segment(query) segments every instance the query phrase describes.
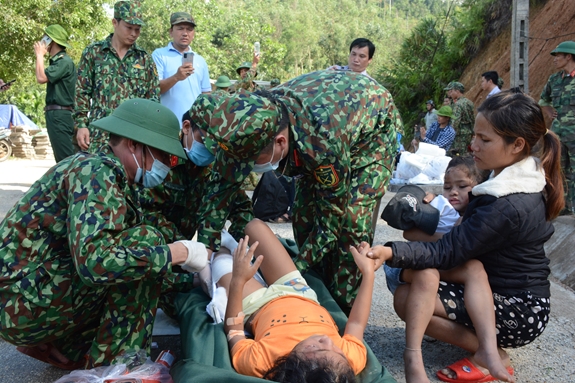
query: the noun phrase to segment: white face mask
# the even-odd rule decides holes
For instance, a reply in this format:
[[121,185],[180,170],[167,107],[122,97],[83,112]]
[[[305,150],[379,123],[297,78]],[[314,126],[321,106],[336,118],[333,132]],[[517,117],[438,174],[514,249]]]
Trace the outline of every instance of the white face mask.
[[275,141],[273,147],[272,151],[272,155],[269,162],[262,164],[254,164],[252,171],[258,173],[264,173],[270,171],[276,170],[278,168],[279,164],[279,163],[283,157],[283,150],[282,148],[282,153],[280,159],[274,163],[270,162],[273,158],[275,150]]

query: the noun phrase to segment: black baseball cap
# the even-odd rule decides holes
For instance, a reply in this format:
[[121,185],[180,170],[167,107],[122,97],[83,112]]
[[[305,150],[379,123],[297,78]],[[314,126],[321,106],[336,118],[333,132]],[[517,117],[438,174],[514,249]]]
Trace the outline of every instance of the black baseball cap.
[[400,188],[396,194],[384,209],[381,218],[387,222],[392,227],[401,230],[408,230],[415,227],[420,229],[430,235],[434,234],[438,226],[440,215],[439,211],[428,203],[424,203],[423,200],[426,194],[424,190],[419,187],[412,185],[407,185]]

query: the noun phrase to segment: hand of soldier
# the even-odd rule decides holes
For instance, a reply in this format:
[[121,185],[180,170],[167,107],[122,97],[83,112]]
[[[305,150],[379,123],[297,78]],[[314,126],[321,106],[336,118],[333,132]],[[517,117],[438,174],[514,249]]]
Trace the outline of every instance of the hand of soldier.
[[179,67],[175,75],[175,76],[178,81],[182,81],[186,79],[192,74],[194,73],[194,68],[192,63],[185,63]]
[[202,289],[208,296],[213,297],[213,291],[212,274],[211,265],[209,262],[199,273],[200,284],[201,284]]
[[37,56],[43,57],[47,52],[47,49],[43,42],[35,42],[33,47],[36,55]]
[[261,56],[261,52],[256,54],[254,51],[254,53],[252,63],[252,67],[257,67],[258,63],[259,63]]
[[181,265],[182,269],[188,272],[198,272],[205,268],[208,262],[208,253],[206,248],[204,244],[199,242],[188,240],[175,241],[175,245],[180,244],[184,245],[187,251],[187,256],[184,262],[176,263]]
[[77,142],[79,147],[83,150],[88,150],[88,149],[90,145],[90,133],[88,128],[79,128],[77,132]]

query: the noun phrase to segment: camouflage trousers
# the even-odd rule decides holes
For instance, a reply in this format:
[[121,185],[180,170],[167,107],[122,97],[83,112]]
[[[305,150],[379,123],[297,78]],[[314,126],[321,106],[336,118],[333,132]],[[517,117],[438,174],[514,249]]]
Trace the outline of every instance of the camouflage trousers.
[[40,297],[36,301],[22,294],[2,294],[0,301],[0,308],[6,307],[8,301],[14,305],[14,300],[22,301],[29,300],[24,306],[29,307],[29,312],[18,312],[13,321],[19,325],[0,329],[0,336],[8,342],[18,346],[34,346],[46,343],[50,343],[72,361],[78,361],[87,356],[86,368],[102,365],[109,365],[115,357],[124,351],[145,349],[150,352],[152,329],[158,305],[169,315],[174,315],[173,299],[178,291],[188,291],[192,289],[193,276],[186,274],[168,274],[164,279],[144,279],[130,282],[91,287],[82,283],[77,275],[72,275],[68,288],[54,302],[42,302]]
[[[361,273],[357,267],[349,250],[350,245],[357,245],[364,241],[371,244],[373,240],[374,230],[372,223],[372,214],[379,214],[375,210],[384,194],[392,173],[381,164],[376,163],[366,167],[354,170],[351,175],[348,194],[349,198],[343,215],[338,222],[341,226],[335,229],[336,248],[328,255],[322,256],[323,252],[319,248],[312,254],[299,254],[294,260],[297,267],[303,271],[308,266],[320,275],[331,294],[342,310],[348,314],[356,296],[361,280]],[[327,226],[334,220],[329,217],[318,217],[315,201],[316,197],[313,192],[316,181],[313,177],[305,177],[296,181],[296,194],[292,215],[294,237],[300,250],[305,242],[310,240],[309,235],[318,219]],[[323,230],[335,230],[326,226]]]
[[473,127],[471,124],[465,125],[461,124],[456,134],[451,150],[457,150],[460,155],[465,155],[468,151],[468,147],[471,143],[473,136]]
[[572,213],[575,213],[575,169],[574,171],[575,163],[575,142],[569,142],[566,144],[562,142],[561,155],[561,165],[564,177],[565,177],[564,192],[565,190],[565,208]]

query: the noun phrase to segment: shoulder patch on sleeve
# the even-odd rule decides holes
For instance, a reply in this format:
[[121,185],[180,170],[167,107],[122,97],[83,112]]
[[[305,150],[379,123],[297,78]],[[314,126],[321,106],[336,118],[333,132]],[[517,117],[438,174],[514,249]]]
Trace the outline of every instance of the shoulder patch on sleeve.
[[336,186],[340,181],[336,171],[333,165],[324,165],[318,167],[314,172],[315,177],[318,182],[326,186]]

